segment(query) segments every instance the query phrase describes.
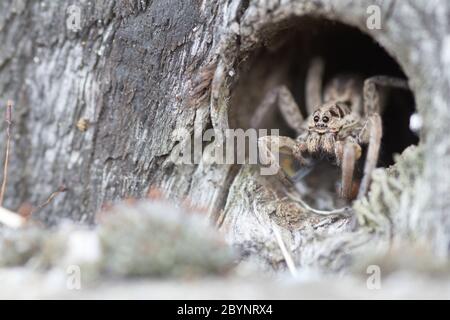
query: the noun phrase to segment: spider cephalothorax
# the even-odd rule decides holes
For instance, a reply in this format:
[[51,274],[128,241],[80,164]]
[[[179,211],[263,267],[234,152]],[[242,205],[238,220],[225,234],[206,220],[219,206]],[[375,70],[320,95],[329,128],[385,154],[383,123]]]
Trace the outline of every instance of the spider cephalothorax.
[[[382,127],[380,114],[383,107],[382,99],[378,91],[378,86],[386,86],[404,89],[409,89],[405,80],[384,76],[371,77],[363,81],[359,75],[339,75],[330,80],[322,91],[322,82],[324,65],[321,59],[314,59],[309,69],[306,81],[306,108],[309,113],[309,118],[305,121],[298,106],[286,86],[277,87],[267,95],[262,104],[255,114],[254,125],[258,122],[271,107],[277,104],[287,124],[296,131],[298,135],[296,139],[280,136],[271,136],[261,137],[258,142],[261,158],[265,164],[276,165],[276,159],[270,147],[275,145],[280,152],[290,152],[301,163],[305,163],[305,156],[317,157],[330,159],[342,168],[341,196],[348,199],[352,198],[352,186],[355,163],[361,156],[362,145],[368,146],[363,178],[360,184],[358,196],[364,196],[368,190],[371,174],[377,163],[382,133]],[[282,172],[278,166],[278,173],[285,178]]]
[[306,149],[312,156],[319,156],[326,155],[324,156],[334,155],[334,152],[336,140],[341,129],[345,124],[345,116],[349,114],[349,109],[344,103],[328,102],[313,113],[308,122],[308,128],[306,137],[302,137],[306,142]]

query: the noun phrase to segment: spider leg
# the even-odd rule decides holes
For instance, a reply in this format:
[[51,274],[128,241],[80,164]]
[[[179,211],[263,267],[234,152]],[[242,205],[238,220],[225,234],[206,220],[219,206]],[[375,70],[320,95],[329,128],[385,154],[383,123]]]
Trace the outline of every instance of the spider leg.
[[356,161],[360,158],[361,154],[361,147],[352,138],[348,138],[345,142],[336,142],[336,158],[338,163],[341,167],[342,173],[341,188],[340,193],[341,197],[349,200],[353,198],[353,178],[355,166]]
[[343,153],[342,166],[342,178],[341,193],[341,197],[347,199],[351,198],[352,185],[353,179],[354,170],[356,159],[355,150],[351,144],[346,143],[344,147]]
[[382,111],[382,107],[381,96],[378,90],[378,86],[409,90],[408,84],[406,80],[387,76],[375,76],[365,80],[363,89],[364,101],[364,111],[368,119],[360,133],[359,139],[361,143],[369,144],[364,171],[364,175],[359,189],[358,198],[365,196],[367,194],[371,179],[371,175],[377,164],[381,142],[382,134],[382,124],[380,115]]
[[380,115],[382,111],[382,107],[381,96],[378,90],[378,86],[409,90],[408,84],[406,80],[398,78],[386,76],[375,76],[365,80],[363,89],[364,101],[364,111],[368,119],[360,133],[358,142],[369,145],[365,164],[363,177],[358,194],[358,198],[364,197],[367,193],[369,188],[372,173],[376,166],[378,160],[382,135],[382,123]]
[[275,89],[271,90],[267,93],[266,94],[263,99],[259,106],[257,107],[255,112],[250,120],[250,123],[251,127],[255,128],[259,128],[266,117],[270,111],[272,111],[273,107],[277,101],[278,92],[276,87]]
[[[363,142],[368,143],[368,148],[363,177],[358,194],[358,198],[362,198],[367,194],[371,180],[372,173],[376,166],[378,160],[380,147],[381,143],[382,133],[382,127],[381,118],[378,113],[374,113],[374,114],[370,116],[360,135],[360,140]],[[367,130],[369,134],[367,136]]]
[[278,93],[278,106],[284,119],[289,126],[294,130],[295,130],[298,135],[304,131],[303,125],[304,119],[300,111],[299,107],[295,101],[291,93],[286,86],[281,86]]
[[378,86],[408,90],[409,88],[407,81],[403,79],[393,77],[385,76],[375,76],[369,78],[364,81],[363,93],[364,99],[364,111],[367,117],[368,116],[374,113],[379,113],[380,115],[383,110],[381,110],[382,104],[380,100],[381,96],[378,90]]
[[279,153],[285,153],[294,155],[294,157],[302,163],[305,163],[305,159],[301,155],[301,143],[291,138],[283,136],[266,136],[258,138],[259,155],[261,163],[270,167],[268,168],[261,168],[261,175],[272,175],[277,174],[284,183],[292,186],[292,182],[288,178],[282,169],[279,162]]
[[309,115],[314,113],[315,109],[322,104],[322,85],[324,69],[324,62],[319,56],[312,61],[307,73],[306,78],[306,86],[305,90],[306,102],[306,108]]
[[279,109],[284,119],[289,126],[299,134],[304,130],[302,126],[304,121],[303,117],[298,106],[289,90],[284,84],[271,90],[264,98],[261,104],[257,109],[251,120],[252,127],[259,127],[268,114],[273,108],[275,104]]

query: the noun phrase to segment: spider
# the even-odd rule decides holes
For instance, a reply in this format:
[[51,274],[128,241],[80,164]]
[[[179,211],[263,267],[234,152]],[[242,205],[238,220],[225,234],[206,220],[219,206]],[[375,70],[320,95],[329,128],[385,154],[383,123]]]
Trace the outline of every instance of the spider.
[[340,197],[351,201],[356,196],[353,190],[353,179],[356,161],[360,160],[362,153],[362,146],[368,146],[363,175],[357,195],[359,199],[367,194],[370,183],[371,175],[377,164],[382,136],[382,121],[380,116],[384,106],[384,91],[378,91],[379,87],[389,87],[408,90],[407,80],[386,76],[376,76],[365,79],[356,74],[339,74],[334,77],[322,88],[324,61],[319,57],[313,59],[307,71],[305,88],[306,98],[306,109],[309,114],[308,118],[304,119],[297,104],[292,95],[285,85],[278,86],[267,93],[252,119],[252,125],[257,125],[274,105],[278,107],[285,121],[298,134],[296,139],[284,136],[265,136],[258,139],[259,154],[262,163],[274,166],[282,179],[287,179],[278,162],[273,150],[284,153],[292,154],[302,165],[307,165],[307,157],[327,159],[341,168],[342,174],[340,189]]

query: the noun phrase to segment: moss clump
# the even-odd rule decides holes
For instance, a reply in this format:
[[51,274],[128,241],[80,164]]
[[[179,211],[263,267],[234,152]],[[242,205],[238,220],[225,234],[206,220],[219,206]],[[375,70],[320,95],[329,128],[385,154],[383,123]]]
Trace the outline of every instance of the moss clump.
[[382,168],[377,169],[373,172],[372,179],[371,190],[367,197],[361,199],[355,202],[353,207],[358,218],[359,224],[365,226],[378,230],[390,230],[393,223],[393,219],[411,210],[412,201],[416,196],[416,191],[423,169],[423,152],[421,147],[415,146],[409,146],[402,154],[395,157],[396,163],[392,166],[386,169]]
[[233,256],[228,246],[204,218],[194,214],[189,214],[163,203],[156,203],[142,202],[132,206],[117,206],[103,219],[99,232],[104,253],[103,264],[106,272],[113,275],[134,276],[154,276],[158,277],[171,276],[193,276],[222,273],[228,270],[232,264]]
[[13,267],[23,265],[29,262],[31,258],[40,252],[45,238],[45,234],[41,229],[34,227],[26,227],[26,228],[17,230],[15,229],[4,228],[0,229],[0,267]]
[[26,267],[34,270],[45,271],[52,269],[67,273],[70,267],[75,266],[79,267],[82,271],[81,278],[87,282],[94,280],[100,275],[100,258],[98,247],[96,255],[91,254],[97,249],[91,246],[96,241],[91,241],[87,242],[86,239],[94,239],[98,236],[95,230],[84,226],[76,225],[70,222],[65,222],[56,227],[48,228],[32,224],[20,229],[2,229],[0,232],[0,268],[17,267]]
[[450,275],[450,264],[448,260],[436,256],[432,252],[431,247],[420,244],[413,244],[410,242],[398,242],[387,250],[371,251],[365,253],[358,262],[354,264],[353,271],[357,274],[367,278],[369,266],[378,266],[381,276],[385,277],[400,273],[407,273],[425,275],[431,277],[448,279]]
[[30,226],[18,230],[0,229],[0,267],[26,266],[39,270],[48,270],[54,268],[63,268],[64,273],[69,266],[80,266],[82,278],[92,280],[103,276],[122,277],[187,277],[211,274],[221,274],[229,270],[233,265],[234,257],[230,247],[225,243],[217,231],[209,225],[205,217],[184,211],[166,203],[144,201],[131,204],[119,205],[104,213],[98,226],[91,228],[70,223],[64,223],[51,229],[38,226]]

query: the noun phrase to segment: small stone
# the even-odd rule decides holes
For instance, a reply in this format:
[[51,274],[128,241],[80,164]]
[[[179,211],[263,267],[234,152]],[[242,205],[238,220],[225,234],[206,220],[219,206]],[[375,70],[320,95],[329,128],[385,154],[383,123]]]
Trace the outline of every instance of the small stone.
[[423,125],[423,120],[421,116],[417,113],[415,113],[411,115],[409,123],[410,130],[414,132],[414,133],[418,133],[421,129]]

